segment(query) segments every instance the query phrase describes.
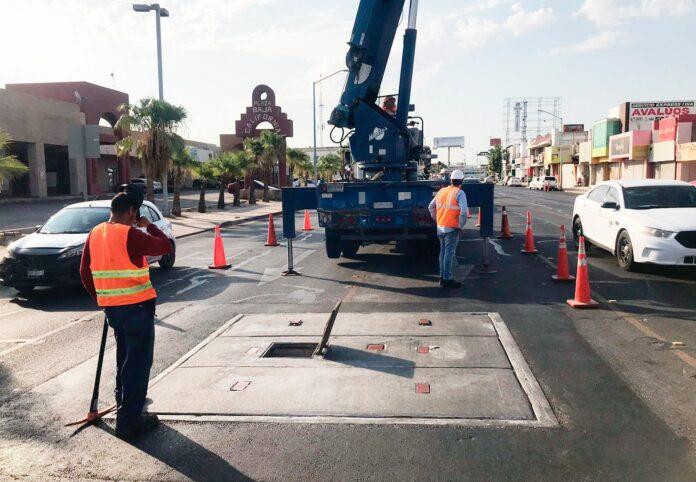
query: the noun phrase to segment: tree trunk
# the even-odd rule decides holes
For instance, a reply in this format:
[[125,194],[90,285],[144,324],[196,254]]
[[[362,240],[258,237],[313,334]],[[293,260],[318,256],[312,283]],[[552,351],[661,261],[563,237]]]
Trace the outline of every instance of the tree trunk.
[[256,203],[256,198],[255,193],[256,187],[253,173],[251,176],[251,180],[249,188],[249,199],[248,204],[251,205],[255,205]]
[[219,196],[218,200],[217,207],[220,210],[224,210],[226,209],[225,200],[225,184],[223,180],[224,179],[220,179],[220,183]]
[[178,178],[174,182],[173,194],[172,213],[174,216],[180,217],[182,212],[181,208],[180,195],[180,190],[181,186]]
[[[201,187],[198,205],[198,212],[201,213],[206,213],[206,198],[205,200],[206,195],[205,188]],[[205,181],[201,181],[202,183]],[[203,184],[200,185],[203,186]]]
[[271,181],[272,175],[272,171],[267,169],[264,174],[264,181],[263,198],[263,202],[267,202],[266,203],[270,201],[269,189]]
[[150,176],[148,176],[146,182],[146,199],[149,201],[154,203],[155,199],[153,178]]
[[233,205],[235,207],[240,207],[241,205],[240,194],[240,190],[239,179],[237,179],[234,184]]

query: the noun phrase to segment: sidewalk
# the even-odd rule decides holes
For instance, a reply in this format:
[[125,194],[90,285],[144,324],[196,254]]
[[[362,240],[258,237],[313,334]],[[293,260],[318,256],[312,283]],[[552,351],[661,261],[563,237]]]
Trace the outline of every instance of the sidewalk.
[[278,215],[282,213],[282,202],[271,202],[267,203],[259,202],[252,206],[245,204],[241,207],[232,207],[228,205],[227,209],[223,211],[209,209],[207,213],[189,212],[184,212],[181,217],[174,218],[170,218],[176,239],[190,236],[214,229],[217,224],[223,227],[239,224],[250,221],[262,219],[266,219],[270,214]]

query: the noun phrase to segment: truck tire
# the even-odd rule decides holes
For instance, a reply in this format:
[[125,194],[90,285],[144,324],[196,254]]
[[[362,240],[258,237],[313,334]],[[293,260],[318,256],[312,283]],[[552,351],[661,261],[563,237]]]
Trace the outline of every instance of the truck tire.
[[348,258],[353,258],[356,256],[360,246],[360,243],[356,241],[345,241],[341,242],[342,246],[341,250],[342,250],[343,257]]
[[341,254],[341,249],[340,236],[336,234],[331,232],[327,228],[325,236],[325,242],[327,257],[330,259],[339,259]]

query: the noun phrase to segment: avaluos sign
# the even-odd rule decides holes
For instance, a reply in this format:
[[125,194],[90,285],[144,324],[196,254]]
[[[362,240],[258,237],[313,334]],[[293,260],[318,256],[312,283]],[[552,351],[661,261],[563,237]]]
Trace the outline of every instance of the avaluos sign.
[[653,122],[666,117],[690,114],[696,114],[696,101],[664,101],[662,102],[633,102],[629,104],[629,130],[648,130],[652,129]]

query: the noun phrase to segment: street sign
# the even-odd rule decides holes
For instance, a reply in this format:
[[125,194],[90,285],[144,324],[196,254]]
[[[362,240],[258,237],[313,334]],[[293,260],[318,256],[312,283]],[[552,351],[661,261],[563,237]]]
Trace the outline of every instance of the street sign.
[[465,137],[435,137],[434,140],[434,148],[465,148]]

